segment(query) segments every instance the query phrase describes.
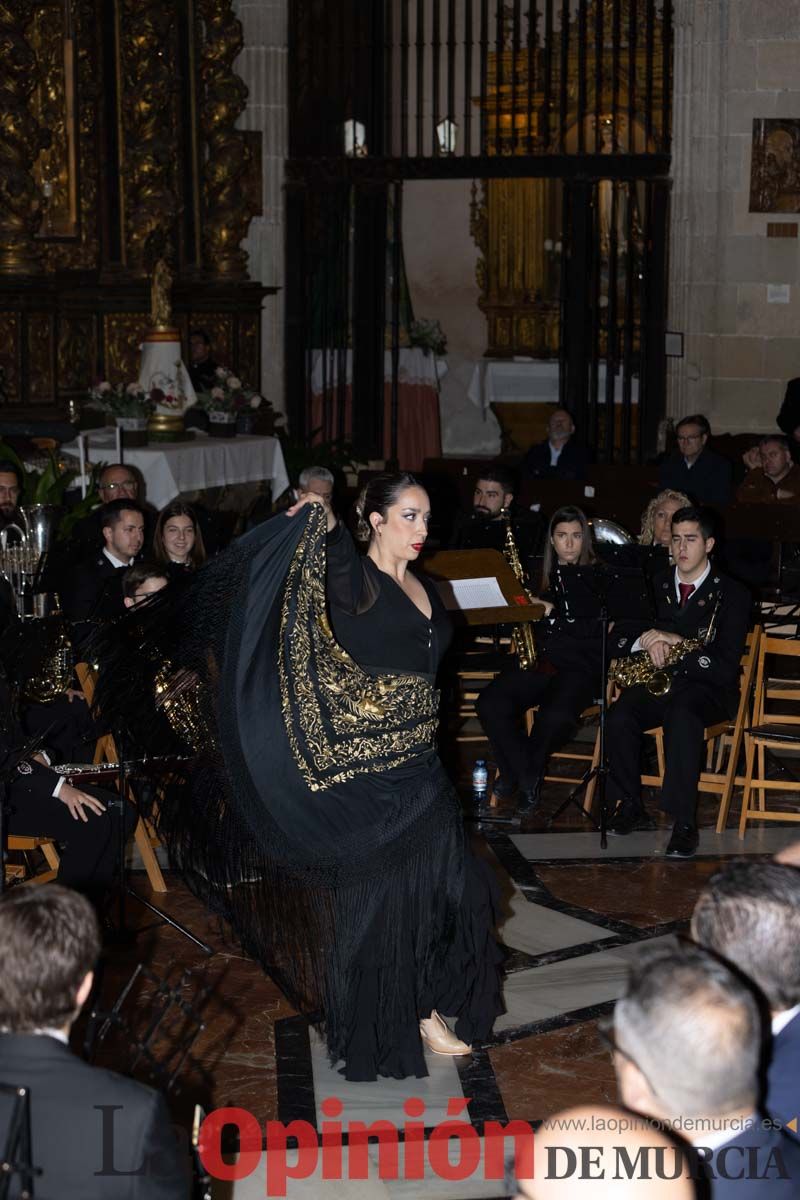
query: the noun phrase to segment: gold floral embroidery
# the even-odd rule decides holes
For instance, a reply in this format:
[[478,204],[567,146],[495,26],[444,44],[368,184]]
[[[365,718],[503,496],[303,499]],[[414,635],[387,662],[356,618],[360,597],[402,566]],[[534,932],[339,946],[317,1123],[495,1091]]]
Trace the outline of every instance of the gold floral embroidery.
[[398,766],[433,745],[439,694],[424,678],[414,675],[368,675],[335,640],[326,611],[325,580],[325,513],[320,506],[313,506],[288,572],[281,614],[279,668],[282,714],[293,758],[310,790],[319,791],[358,775]]

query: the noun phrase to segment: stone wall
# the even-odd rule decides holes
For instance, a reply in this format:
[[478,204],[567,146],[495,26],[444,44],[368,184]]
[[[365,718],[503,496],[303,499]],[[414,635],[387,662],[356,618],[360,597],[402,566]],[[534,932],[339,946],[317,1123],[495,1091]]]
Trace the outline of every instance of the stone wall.
[[[244,48],[235,63],[235,69],[247,85],[249,92],[247,106],[239,122],[241,128],[263,131],[263,216],[253,219],[244,247],[249,252],[249,275],[266,285],[282,287],[284,275],[283,165],[287,150],[287,22],[288,0],[235,0],[235,11],[243,26]],[[262,319],[262,371],[261,388],[276,409],[285,412],[283,368],[283,300],[280,291],[276,296],[265,298]]]
[[[772,429],[787,379],[800,374],[800,275],[798,267],[798,240],[766,238],[768,221],[800,221],[800,216],[748,212],[753,118],[784,117],[800,118],[800,3],[796,0],[711,0],[677,0],[675,7],[675,85],[673,139],[673,185],[670,244],[670,328],[685,332],[684,359],[669,361],[668,410],[673,417],[696,411],[706,412],[716,432]],[[790,303],[768,303],[769,283],[790,285]]]

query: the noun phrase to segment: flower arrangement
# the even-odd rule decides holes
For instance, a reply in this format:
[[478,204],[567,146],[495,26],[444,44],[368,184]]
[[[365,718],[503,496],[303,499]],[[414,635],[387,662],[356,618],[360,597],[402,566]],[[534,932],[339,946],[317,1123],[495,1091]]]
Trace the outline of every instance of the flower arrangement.
[[437,357],[443,356],[446,352],[447,346],[447,339],[438,320],[434,319],[420,319],[412,322],[409,329],[410,345],[420,347],[426,355],[432,353]]
[[217,367],[215,382],[210,391],[198,393],[197,406],[208,413],[231,414],[233,419],[240,412],[247,409],[256,410],[260,408],[264,398],[252,389],[248,388],[232,371],[224,367]]
[[148,418],[155,408],[155,398],[137,383],[112,385],[109,381],[103,381],[89,389],[88,406],[111,414],[115,417],[124,418]]

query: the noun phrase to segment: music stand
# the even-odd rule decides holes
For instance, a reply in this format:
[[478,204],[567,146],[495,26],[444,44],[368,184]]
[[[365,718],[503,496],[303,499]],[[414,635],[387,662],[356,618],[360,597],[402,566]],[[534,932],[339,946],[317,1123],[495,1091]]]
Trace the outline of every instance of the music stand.
[[133,898],[159,918],[194,943],[208,956],[214,955],[213,949],[182,924],[136,891],[127,880],[126,865],[126,852],[127,842],[124,817],[130,785],[130,777],[136,773],[143,774],[155,767],[160,767],[169,762],[184,761],[175,755],[131,760],[126,760],[121,739],[118,734],[115,741],[119,755],[119,763],[107,763],[87,764],[76,766],[66,764],[53,768],[70,780],[87,780],[116,771],[118,779],[118,791],[109,793],[108,805],[119,811],[117,854],[117,926],[107,936],[108,942],[120,944],[131,944],[141,931],[128,928],[126,916],[126,896]]
[[[610,624],[619,620],[647,625],[652,621],[654,608],[649,581],[640,568],[623,568],[571,567],[565,571],[559,565],[555,569],[555,584],[558,595],[559,616],[567,620],[599,621],[601,638],[601,685],[599,693],[599,746],[598,765],[588,769],[566,798],[546,820],[546,826],[550,828],[560,814],[571,804],[600,831],[600,848],[607,849],[608,817],[606,787],[609,774],[606,751],[605,731],[608,703],[608,637]],[[600,823],[586,810],[578,798],[592,780],[596,780],[599,801]]]
[[4,1135],[0,1143],[0,1200],[7,1200],[10,1184],[15,1174],[21,1177],[21,1188],[16,1194],[20,1200],[32,1200],[34,1194],[33,1177],[42,1173],[41,1168],[34,1168],[31,1157],[30,1119],[30,1094],[28,1088],[0,1083],[0,1097],[3,1101],[3,1117]]

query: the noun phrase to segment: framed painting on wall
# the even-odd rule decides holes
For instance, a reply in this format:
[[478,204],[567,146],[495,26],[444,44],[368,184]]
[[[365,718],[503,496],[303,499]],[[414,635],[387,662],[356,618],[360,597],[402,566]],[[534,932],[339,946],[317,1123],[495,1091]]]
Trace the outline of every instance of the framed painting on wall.
[[754,119],[753,128],[749,212],[780,213],[800,213],[800,119],[772,118]]

